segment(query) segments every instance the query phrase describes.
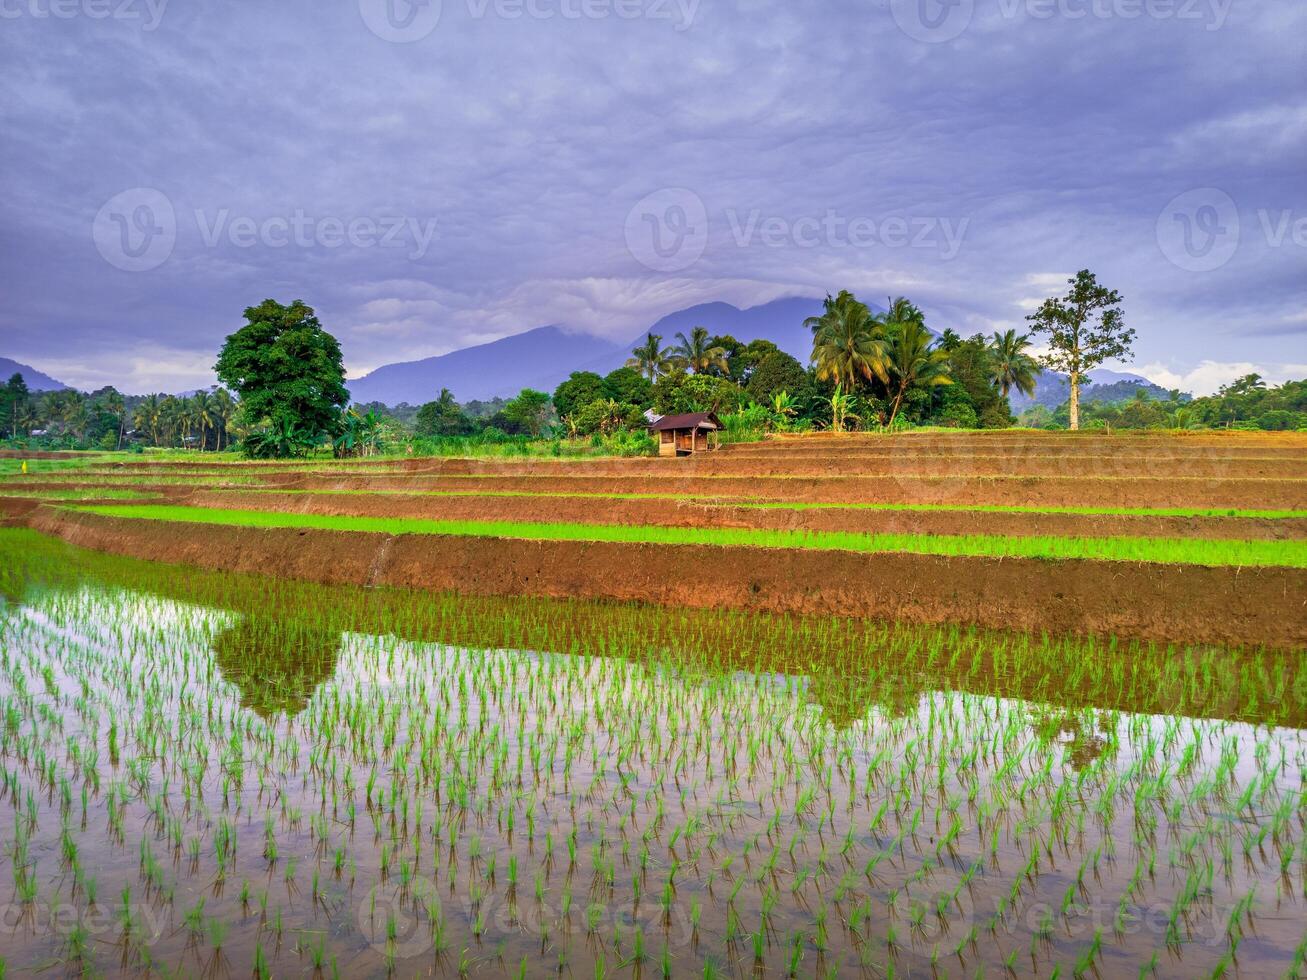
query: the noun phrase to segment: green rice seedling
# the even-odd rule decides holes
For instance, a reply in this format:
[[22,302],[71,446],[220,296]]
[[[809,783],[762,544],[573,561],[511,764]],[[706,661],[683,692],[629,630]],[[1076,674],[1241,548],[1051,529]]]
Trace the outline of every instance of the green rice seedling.
[[[855,968],[886,974],[931,961],[944,972],[1048,974],[1157,967],[1151,932],[1132,927],[1142,908],[1173,908],[1178,936],[1224,935],[1222,944],[1184,943],[1184,968],[1206,975],[1226,968],[1251,931],[1276,974],[1291,974],[1307,950],[1280,910],[1303,899],[1307,692],[1277,651],[1238,651],[724,611],[662,610],[623,604],[336,589],[217,573],[192,574],[54,546],[26,532],[0,532],[0,831],[15,887],[87,902],[98,886],[122,897],[127,968],[99,942],[86,944],[91,969],[146,973],[146,962],[185,963],[189,940],[253,951],[255,975],[271,974],[288,928],[306,965],[323,973],[341,951],[362,972],[405,971],[404,920],[425,913],[436,970],[475,972],[478,943],[506,974],[520,971],[518,942],[530,932],[529,976],[554,957],[579,974],[613,962],[674,976],[754,961],[770,972],[816,975]],[[288,885],[307,860],[314,901],[270,903],[269,840]],[[1103,930],[1071,946],[1063,936],[1082,906],[1097,902],[1113,912]],[[522,911],[510,894],[529,873],[537,902]],[[25,970],[44,955],[20,941],[9,963]],[[181,928],[153,933],[156,910]],[[582,921],[568,927],[578,886]],[[460,911],[444,915],[437,892]],[[111,717],[117,759],[107,752]]]
[[901,534],[674,527],[485,521],[448,521],[357,517],[158,505],[120,506],[78,506],[77,511],[111,517],[243,527],[317,529],[375,533],[517,538],[531,540],[614,542],[869,552],[887,552],[955,556],[1020,557],[1047,559],[1084,559],[1213,565],[1307,567],[1307,542],[1287,540],[1256,541],[1126,537],[1094,538],[1083,537]]

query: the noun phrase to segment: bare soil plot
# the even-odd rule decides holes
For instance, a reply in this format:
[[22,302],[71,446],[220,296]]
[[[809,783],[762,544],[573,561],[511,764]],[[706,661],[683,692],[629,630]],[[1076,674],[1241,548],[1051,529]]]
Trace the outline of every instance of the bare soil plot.
[[[1232,433],[1113,435],[1012,432],[785,438],[734,447],[690,460],[520,460],[396,459],[235,464],[197,461],[96,466],[76,481],[52,478],[22,486],[145,488],[178,505],[351,517],[832,532],[1075,538],[1134,537],[1220,541],[1300,541],[1307,537],[1307,517],[1278,517],[976,512],[972,507],[1196,508],[1307,512],[1307,439],[1296,434]],[[949,557],[675,543],[554,541],[313,529],[226,527],[127,520],[73,512],[56,502],[0,502],[7,518],[96,548],[167,560],[354,583],[378,582],[489,595],[578,595],[686,605],[824,613],[1191,641],[1307,646],[1307,573],[1300,569],[1215,567],[1116,560]],[[950,510],[878,510],[868,505],[934,505]]]
[[1210,539],[1278,540],[1307,538],[1307,517],[1283,519],[1133,515],[1006,513],[963,511],[890,511],[840,507],[803,509],[742,506],[733,502],[663,499],[613,499],[571,496],[504,496],[385,493],[319,493],[268,491],[252,492],[237,490],[202,490],[176,496],[177,501],[204,507],[311,513],[331,515],[440,519],[577,522],[698,527],[724,527],[867,532],[908,532],[957,535],[979,533],[1020,535],[1192,537]]
[[836,614],[924,623],[960,622],[989,627],[1059,633],[1106,634],[1171,641],[1300,648],[1307,646],[1307,569],[1232,568],[1124,562],[973,558],[752,549],[746,557],[737,549],[708,546],[526,540],[172,524],[42,508],[29,516],[29,525],[83,547],[166,562],[293,577],[322,583],[400,586],[494,596],[528,594],[645,601],[674,606],[753,609],[811,614]]

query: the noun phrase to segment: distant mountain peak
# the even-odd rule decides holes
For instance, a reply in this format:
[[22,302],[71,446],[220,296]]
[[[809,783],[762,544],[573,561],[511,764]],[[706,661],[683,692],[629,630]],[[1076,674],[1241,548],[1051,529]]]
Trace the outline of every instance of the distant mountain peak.
[[591,370],[603,375],[621,366],[648,333],[660,334],[665,344],[674,343],[677,332],[689,333],[695,326],[702,326],[715,335],[730,334],[745,344],[754,339],[768,339],[806,364],[811,350],[811,335],[802,320],[821,311],[821,300],[792,296],[742,309],[724,301],[703,302],[664,316],[625,343],[618,343],[555,324],[533,328],[501,339],[426,358],[384,365],[357,379],[345,382],[355,403],[381,402],[391,406],[404,402],[417,405],[436,398],[441,388],[448,388],[460,402],[512,396],[525,387],[551,392],[573,371]]
[[16,373],[21,375],[30,391],[48,391],[67,390],[69,386],[30,366],[4,357],[0,357],[0,384],[5,383]]

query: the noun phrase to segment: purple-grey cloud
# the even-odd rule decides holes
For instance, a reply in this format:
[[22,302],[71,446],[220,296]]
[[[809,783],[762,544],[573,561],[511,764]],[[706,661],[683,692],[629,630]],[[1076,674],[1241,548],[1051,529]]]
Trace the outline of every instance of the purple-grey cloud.
[[1019,324],[1033,299],[1059,291],[1062,277],[1086,266],[1125,295],[1129,322],[1139,329],[1137,361],[1171,377],[1211,379],[1221,366],[1300,364],[1307,236],[1307,90],[1302,73],[1307,7],[1267,0],[868,0],[805,8],[775,0],[450,0],[420,8],[401,0],[358,0],[332,5],[80,0],[52,15],[49,0],[0,0],[0,164],[3,256],[0,352],[85,386],[112,381],[131,391],[204,384],[221,337],[239,325],[241,308],[267,297],[307,299],[342,340],[351,370],[442,352],[552,322],[618,339],[674,309],[717,298],[739,305],[851,287],[875,299],[904,292],[926,309],[933,325],[968,332]]

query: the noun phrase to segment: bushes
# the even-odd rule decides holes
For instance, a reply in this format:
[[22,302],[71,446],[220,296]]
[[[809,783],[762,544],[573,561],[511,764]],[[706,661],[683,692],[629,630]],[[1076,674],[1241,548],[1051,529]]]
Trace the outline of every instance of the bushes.
[[572,424],[578,435],[591,435],[596,433],[607,436],[621,431],[645,428],[645,420],[642,410],[636,405],[608,399],[602,399],[591,402],[572,416]]
[[663,376],[653,385],[653,410],[660,415],[699,412],[715,412],[720,415],[737,411],[750,401],[747,394],[736,384],[728,380],[704,374],[691,375],[681,370],[675,370]]
[[936,414],[935,419],[940,425],[947,427],[973,429],[978,427],[979,421],[975,410],[968,401],[955,401],[946,405]]
[[761,440],[774,422],[774,414],[763,405],[752,404],[737,412],[720,415],[723,427],[720,433],[720,443],[725,444]]
[[812,384],[807,372],[797,360],[784,352],[777,351],[764,356],[751,375],[746,388],[749,395],[758,402],[767,403],[779,392],[786,391],[797,400],[802,399],[808,394]]

